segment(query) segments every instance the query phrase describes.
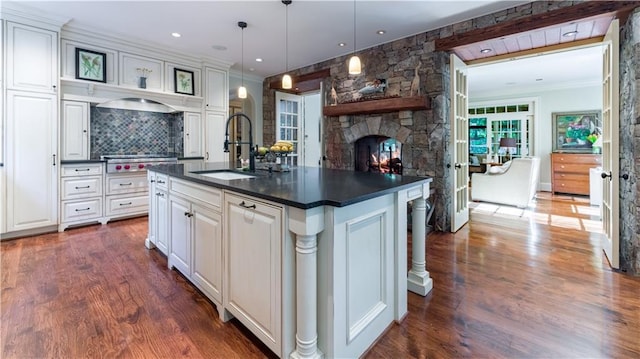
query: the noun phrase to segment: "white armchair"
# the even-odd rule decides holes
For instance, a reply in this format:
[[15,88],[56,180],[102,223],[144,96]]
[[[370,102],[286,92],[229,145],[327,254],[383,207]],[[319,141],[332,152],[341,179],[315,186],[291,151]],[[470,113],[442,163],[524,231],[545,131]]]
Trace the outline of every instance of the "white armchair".
[[471,179],[471,199],[474,201],[482,201],[516,206],[520,208],[526,208],[534,197],[538,186],[540,161],[539,158],[533,157],[531,158],[516,158],[512,160],[510,166],[502,173],[473,173]]

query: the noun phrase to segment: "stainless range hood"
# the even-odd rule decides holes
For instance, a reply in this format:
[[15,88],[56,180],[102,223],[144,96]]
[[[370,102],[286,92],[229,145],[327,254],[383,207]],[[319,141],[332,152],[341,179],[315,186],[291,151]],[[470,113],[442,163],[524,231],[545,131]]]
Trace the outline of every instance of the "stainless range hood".
[[153,112],[165,113],[169,113],[180,112],[172,107],[162,103],[152,100],[141,98],[123,98],[108,101],[96,105],[96,107],[103,108],[108,108],[129,110]]

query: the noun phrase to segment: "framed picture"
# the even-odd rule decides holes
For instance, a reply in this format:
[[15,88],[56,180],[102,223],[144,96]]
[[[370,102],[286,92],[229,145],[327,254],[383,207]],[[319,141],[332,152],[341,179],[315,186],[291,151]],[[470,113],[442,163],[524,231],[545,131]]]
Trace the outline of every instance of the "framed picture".
[[86,80],[106,83],[106,55],[107,54],[79,48],[75,48],[75,75],[76,79]]
[[590,111],[562,112],[552,113],[553,147],[553,152],[584,152],[589,153],[593,152],[598,140],[602,133],[601,111],[596,110]]
[[194,72],[192,71],[185,70],[174,68],[174,74],[175,92],[181,94],[194,95]]

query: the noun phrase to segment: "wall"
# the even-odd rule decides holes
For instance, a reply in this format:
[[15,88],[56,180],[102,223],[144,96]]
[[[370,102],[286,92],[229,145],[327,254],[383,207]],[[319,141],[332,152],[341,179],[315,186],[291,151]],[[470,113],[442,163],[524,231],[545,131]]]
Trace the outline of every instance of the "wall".
[[637,177],[638,169],[640,162],[640,42],[640,9],[636,9],[622,27],[620,41],[620,125],[620,155],[619,174],[630,174],[629,180],[620,180],[619,194],[620,210],[620,270],[640,276],[640,228],[638,224],[640,220],[640,182]]
[[[335,83],[339,103],[353,99],[365,84],[377,78],[384,78],[387,82],[386,95],[408,96],[416,65],[421,63],[418,76],[422,93],[430,99],[432,105],[430,110],[413,112],[411,120],[413,128],[403,144],[403,159],[408,160],[405,173],[412,175],[425,175],[433,177],[434,194],[432,199],[435,204],[435,230],[450,231],[449,215],[452,204],[451,154],[449,147],[450,136],[449,113],[450,96],[449,91],[449,53],[435,51],[435,40],[476,29],[494,25],[501,22],[519,19],[573,5],[573,1],[542,1],[525,4],[520,6],[394,41],[358,52],[363,64],[363,72],[356,76],[347,76],[347,63],[349,55],[336,58],[289,72],[295,76],[330,68],[331,77],[325,79],[325,98],[329,98],[330,84]],[[346,137],[350,132],[340,128],[348,128],[370,120],[374,122],[383,121],[400,125],[397,113],[368,116],[351,116],[345,120],[332,117],[324,117],[326,157],[325,167],[350,169],[353,165],[351,160],[353,149]],[[264,122],[264,143],[274,142],[275,137],[275,91],[269,88],[269,82],[279,79],[281,75],[266,78],[263,84]]]
[[92,106],[90,120],[90,140],[91,158],[96,159],[105,154],[175,154],[179,157],[183,156],[183,113],[163,113],[103,108]]
[[[540,180],[539,189],[545,191],[551,191],[551,178],[550,155],[552,148],[552,113],[580,110],[602,110],[602,90],[600,84],[593,84],[589,86],[582,84],[574,86],[568,84],[562,88],[551,88],[544,90],[538,90],[529,92],[523,91],[516,93],[505,91],[501,94],[494,94],[490,97],[478,97],[470,98],[471,103],[488,103],[495,102],[504,103],[511,99],[535,98],[537,103],[533,131],[534,138],[533,143],[533,156],[540,157]],[[474,85],[470,83],[470,88]]]
[[[247,89],[248,97],[243,101],[247,109],[243,110],[251,118],[253,127],[254,137],[254,143],[258,144],[262,144],[263,134],[263,109],[262,84],[263,78],[244,73],[244,84]],[[241,83],[241,73],[237,71],[230,71],[229,78],[230,99],[237,97],[237,90]]]

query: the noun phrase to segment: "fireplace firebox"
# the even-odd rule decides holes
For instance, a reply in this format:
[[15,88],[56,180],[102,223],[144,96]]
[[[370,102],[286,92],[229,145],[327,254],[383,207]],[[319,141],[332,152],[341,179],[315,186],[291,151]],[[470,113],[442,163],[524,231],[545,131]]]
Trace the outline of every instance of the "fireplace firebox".
[[361,138],[355,142],[355,170],[365,172],[389,173],[402,174],[402,144],[395,139],[384,136],[371,135]]

